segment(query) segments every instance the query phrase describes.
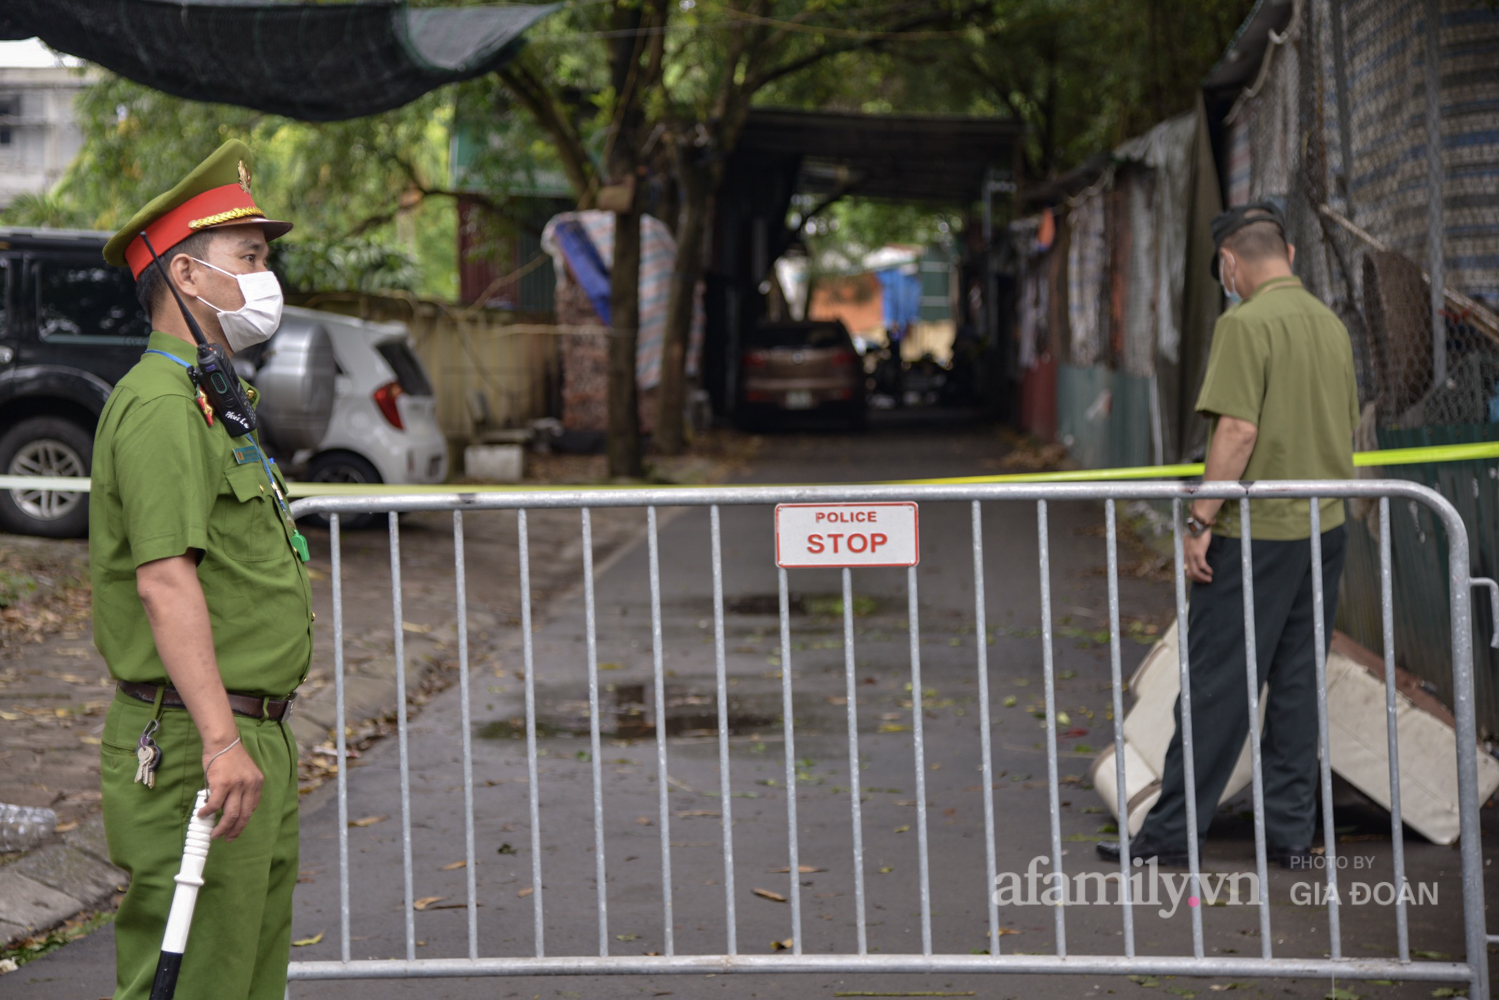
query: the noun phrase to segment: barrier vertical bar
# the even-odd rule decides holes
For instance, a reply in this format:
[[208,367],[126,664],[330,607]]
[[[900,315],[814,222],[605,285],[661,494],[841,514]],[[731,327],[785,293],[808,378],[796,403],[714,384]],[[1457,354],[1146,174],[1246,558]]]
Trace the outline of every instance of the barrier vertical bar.
[[1471,971],[1469,1000],[1486,1000],[1490,996],[1484,894],[1482,847],[1476,749],[1475,696],[1474,692],[1470,544],[1466,527],[1450,503],[1438,511],[1447,534],[1449,567],[1450,618],[1453,647],[1453,706],[1460,817],[1459,848],[1462,860],[1466,955]]
[[539,812],[539,792],[534,657],[528,526],[528,510],[520,509],[517,514],[518,552],[525,701],[529,812],[531,839],[532,873],[533,932],[535,957],[545,957],[544,936],[541,830]]
[[666,724],[667,720],[664,687],[664,661],[659,558],[657,507],[651,506],[647,510],[649,568],[651,599],[653,666],[658,787],[658,818],[662,875],[664,955],[674,956],[674,928],[670,834],[669,777],[667,761]]
[[1044,901],[1049,891],[1056,894],[1054,917],[1057,957],[1066,958],[1066,939],[1065,916],[1066,885],[1062,862],[1058,761],[1057,755],[1056,708],[1051,596],[1048,515],[1048,501],[1038,500],[1037,505],[1038,550],[1041,592],[1042,642],[1047,750],[1048,785],[1052,858],[1052,888],[1041,894]]
[[334,639],[334,663],[337,771],[340,929],[340,952],[342,961],[350,962],[350,905],[348,836],[347,735],[345,688],[344,620],[342,600],[341,521],[339,513],[329,513],[329,519]]
[[596,615],[591,522],[591,508],[583,507],[581,518],[585,607],[585,628],[587,653],[591,767],[592,777],[596,894],[598,912],[599,956],[608,957],[608,944],[607,894],[602,786],[602,773],[596,630]]
[[1329,892],[1327,902],[1331,958],[1341,959],[1340,909],[1337,881],[1335,820],[1333,810],[1330,752],[1330,737],[1326,685],[1326,645],[1322,567],[1320,504],[1317,498],[1310,498],[1310,555],[1313,601],[1314,654],[1316,671],[1318,724],[1320,755],[1320,782],[1322,795],[1324,848]]
[[856,687],[853,618],[853,600],[850,569],[846,567],[842,569],[842,588],[846,694],[852,834],[855,890],[857,947],[859,956],[867,955],[867,934],[862,826],[862,816],[857,718]]
[[1250,743],[1252,768],[1252,794],[1259,901],[1259,917],[1262,958],[1271,959],[1273,947],[1270,924],[1268,865],[1264,810],[1264,795],[1259,708],[1260,684],[1258,674],[1257,643],[1250,501],[1245,496],[1240,499],[1241,570]]
[[724,622],[720,510],[716,504],[710,508],[712,566],[714,601],[714,632],[718,722],[722,836],[726,919],[726,954],[737,954],[737,936],[733,855],[732,808],[732,792],[729,751],[729,723]]
[[[1199,872],[1197,813],[1189,664],[1189,622],[1184,564],[1184,546],[1182,534],[1182,500],[1178,498],[1172,501],[1173,534],[1178,631],[1180,691],[1180,732],[1183,760],[1183,773],[1188,844],[1190,895],[1201,899]],[[1194,956],[1202,959],[1204,952],[1201,906],[1191,907]]]
[[988,675],[986,605],[981,502],[972,501],[972,542],[974,562],[974,582],[977,647],[978,694],[980,717],[981,769],[983,778],[986,878],[985,889],[989,925],[989,954],[994,957],[1000,953],[998,906],[995,901],[997,870],[994,798],[990,692]]
[[778,567],[779,613],[781,652],[781,677],[787,813],[789,884],[788,891],[792,922],[792,950],[794,955],[801,955],[803,946],[802,933],[800,886],[799,837],[797,822],[797,779],[792,688],[792,672],[789,617],[789,596],[788,577],[785,569]]
[[472,728],[469,659],[465,552],[462,511],[456,509],[453,513],[455,581],[457,612],[461,730],[461,747],[463,778],[465,837],[465,864],[469,958],[478,959],[477,928],[477,905],[472,752]]
[[394,650],[397,685],[397,706],[400,798],[401,802],[405,932],[407,961],[415,961],[414,901],[410,809],[410,794],[406,673],[398,516],[394,510],[388,513],[388,524],[393,612]]
[[1379,504],[1380,532],[1380,572],[1382,637],[1384,656],[1388,769],[1390,782],[1390,804],[1394,885],[1396,889],[1397,954],[1401,962],[1409,962],[1408,922],[1404,896],[1406,885],[1398,742],[1398,727],[1393,619],[1392,570],[1389,497],[1381,497]]
[[1123,689],[1118,572],[1116,507],[1113,498],[1105,501],[1106,551],[1110,640],[1110,661],[1115,758],[1116,800],[1119,805],[1120,889],[1122,908],[1124,951],[1128,958],[1135,954],[1132,896],[1130,840],[1130,820],[1124,760],[1125,755]]
[[908,570],[908,631],[910,646],[912,697],[913,743],[918,826],[918,865],[923,955],[930,956],[932,952],[931,933],[931,903],[924,744],[924,694],[922,683],[920,655],[919,607],[916,566],[910,566]]

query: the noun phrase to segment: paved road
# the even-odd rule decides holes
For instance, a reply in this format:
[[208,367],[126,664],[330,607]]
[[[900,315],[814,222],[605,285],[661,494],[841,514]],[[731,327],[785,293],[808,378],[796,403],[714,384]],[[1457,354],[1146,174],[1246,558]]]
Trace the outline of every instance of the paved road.
[[[660,842],[671,844],[673,941],[677,954],[723,952],[730,906],[741,953],[765,954],[791,934],[789,905],[755,892],[788,893],[785,770],[780,671],[769,508],[727,508],[722,512],[726,653],[731,715],[730,798],[721,797],[715,710],[710,516],[704,509],[664,511],[660,539],[669,766],[668,827],[660,825],[654,740],[639,727],[654,721],[647,547],[626,548],[597,573],[597,642],[604,737],[595,760],[588,735],[587,648],[580,592],[556,602],[535,628],[537,701],[544,731],[538,768],[542,824],[532,839],[516,635],[473,670],[479,954],[532,955],[534,909],[540,899],[548,955],[637,955],[665,950]],[[967,954],[988,946],[976,668],[978,644],[985,641],[990,667],[999,871],[1024,872],[1033,857],[1049,853],[1046,763],[1034,710],[1042,698],[1035,507],[993,504],[983,510],[989,639],[975,634],[970,511],[966,505],[924,505],[919,610],[934,951]],[[871,952],[920,952],[919,863],[906,576],[903,570],[856,571],[855,684],[860,752],[868,946]],[[807,952],[852,952],[857,938],[846,698],[837,571],[791,573],[797,805],[801,863],[802,945]],[[832,996],[841,991],[1031,997],[1202,993],[1232,981],[1080,977],[683,975],[617,978],[528,978],[293,984],[292,997]],[[1050,512],[1059,704],[1074,733],[1061,746],[1061,824],[1068,872],[1106,871],[1091,850],[1106,820],[1085,776],[1093,749],[1110,741],[1107,644],[1096,640],[1106,606],[1098,507],[1054,504]],[[468,954],[460,744],[457,688],[432,700],[412,726],[409,742],[414,870],[413,952],[421,959]],[[762,483],[923,477],[969,473],[1005,452],[994,431],[972,425],[879,426],[863,436],[788,434],[775,437],[745,480]],[[391,740],[369,752],[350,773],[350,818],[384,818],[348,830],[352,871],[350,954],[355,959],[405,956],[398,746]],[[336,804],[331,784],[306,798],[295,937],[321,940],[293,950],[297,961],[340,956]],[[0,996],[102,996],[109,991],[112,939],[106,931],[0,981]],[[1411,908],[1412,948],[1460,953],[1455,851],[1412,842],[1406,850],[1412,878],[1438,882],[1441,905]],[[1277,955],[1321,956],[1329,947],[1324,910],[1291,904],[1292,875],[1271,874],[1272,928]],[[1121,910],[1113,905],[1066,908],[1069,953],[1120,954]],[[1207,955],[1258,954],[1258,910],[1226,905],[1205,912]],[[1393,955],[1395,930],[1389,907],[1344,907],[1342,947],[1352,957]],[[1002,909],[1002,950],[1051,954],[1056,946],[1052,909],[1026,905]],[[1147,576],[1122,579],[1122,614],[1141,634],[1170,620],[1170,584]],[[1136,907],[1137,948],[1146,955],[1191,953],[1189,908],[1167,917]],[[1336,986],[1369,996],[1428,997],[1434,987],[1236,980],[1238,990],[1319,999]],[[1221,816],[1204,865],[1219,872],[1252,869],[1253,833],[1241,817]],[[607,926],[599,925],[591,798],[597,773],[604,810]],[[1344,848],[1370,860],[1368,882],[1389,876],[1388,842],[1360,841]],[[1353,805],[1337,821],[1352,836],[1379,832],[1383,814]],[[733,893],[728,895],[722,850],[724,810],[732,810]],[[470,565],[470,574],[509,576],[513,565]],[[540,844],[541,892],[532,876],[533,842]],[[1127,643],[1126,672],[1147,648]]]

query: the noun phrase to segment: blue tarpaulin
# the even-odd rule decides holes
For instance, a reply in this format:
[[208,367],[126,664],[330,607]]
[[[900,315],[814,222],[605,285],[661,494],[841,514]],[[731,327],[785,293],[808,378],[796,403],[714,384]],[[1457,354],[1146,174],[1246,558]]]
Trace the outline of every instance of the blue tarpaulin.
[[607,326],[612,324],[610,270],[604,263],[597,249],[580,222],[571,220],[561,222],[555,226],[554,235],[574,276],[589,298],[602,323]]
[[898,328],[904,330],[919,319],[922,294],[922,283],[918,273],[907,274],[899,267],[877,271],[876,275],[882,287],[883,295],[884,322],[888,331]]

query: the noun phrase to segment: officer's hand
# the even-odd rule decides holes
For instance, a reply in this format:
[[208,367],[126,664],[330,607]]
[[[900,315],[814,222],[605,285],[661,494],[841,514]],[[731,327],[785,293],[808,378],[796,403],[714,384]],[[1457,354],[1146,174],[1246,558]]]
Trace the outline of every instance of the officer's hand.
[[1212,536],[1209,530],[1194,538],[1189,534],[1183,539],[1184,567],[1187,576],[1196,583],[1207,584],[1212,582],[1213,572],[1206,559],[1207,552]]
[[[222,810],[223,816],[210,835],[214,838],[222,837],[232,842],[242,831],[258,805],[263,781],[263,775],[242,744],[237,744],[216,759],[207,773],[207,782],[210,793],[205,807],[198,815],[206,818]],[[203,760],[206,767],[218,748],[204,750]]]

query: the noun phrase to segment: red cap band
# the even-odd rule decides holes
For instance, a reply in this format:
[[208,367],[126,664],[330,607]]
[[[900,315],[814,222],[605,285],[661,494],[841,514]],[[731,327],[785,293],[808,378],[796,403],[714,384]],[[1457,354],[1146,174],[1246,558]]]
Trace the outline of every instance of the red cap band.
[[[232,183],[196,195],[160,217],[146,227],[146,233],[158,253],[164,252],[194,233],[226,223],[247,222],[264,219],[264,215],[240,184]],[[151,262],[151,255],[139,235],[126,246],[125,258],[136,279]]]

